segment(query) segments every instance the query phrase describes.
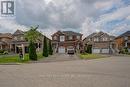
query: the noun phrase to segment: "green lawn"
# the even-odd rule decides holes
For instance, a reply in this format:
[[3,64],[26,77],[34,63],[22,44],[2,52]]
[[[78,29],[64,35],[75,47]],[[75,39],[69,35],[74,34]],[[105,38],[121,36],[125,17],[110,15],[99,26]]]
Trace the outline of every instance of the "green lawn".
[[[4,55],[4,56],[1,55],[0,59],[0,63],[25,63],[29,61],[29,54],[25,54],[24,58],[25,59],[21,61],[19,58],[19,57],[18,53],[17,55],[13,55],[12,57],[12,55],[10,56],[6,55],[8,56]],[[38,59],[39,59],[43,58],[42,53],[37,53]]]
[[106,57],[100,54],[81,54],[79,55],[81,59],[94,59],[102,58]]

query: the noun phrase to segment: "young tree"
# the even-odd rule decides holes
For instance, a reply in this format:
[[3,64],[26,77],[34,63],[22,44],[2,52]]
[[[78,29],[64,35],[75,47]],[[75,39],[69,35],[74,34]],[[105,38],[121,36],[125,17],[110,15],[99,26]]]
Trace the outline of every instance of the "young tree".
[[29,58],[32,60],[37,60],[36,48],[35,43],[31,41],[29,44]]
[[43,48],[43,55],[44,57],[48,57],[48,52],[47,39],[45,35],[44,39]]
[[52,43],[51,45],[51,40],[49,40],[49,54],[52,55],[53,54]]
[[25,33],[25,37],[29,42],[29,59],[33,60],[37,60],[36,47],[35,43],[37,40],[38,39],[39,39],[42,34],[39,32],[37,30],[39,26],[35,27],[31,27],[30,30],[29,30]]

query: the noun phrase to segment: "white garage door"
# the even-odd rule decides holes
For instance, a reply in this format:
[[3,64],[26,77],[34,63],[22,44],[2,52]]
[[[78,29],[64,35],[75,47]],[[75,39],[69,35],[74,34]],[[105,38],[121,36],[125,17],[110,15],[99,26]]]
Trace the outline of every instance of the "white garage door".
[[102,51],[100,52],[105,53],[109,53],[109,49],[102,49]]
[[130,49],[127,50],[130,52]]
[[92,51],[92,53],[100,53],[100,49],[95,49],[95,47]]
[[65,47],[59,47],[58,52],[59,53],[65,53]]

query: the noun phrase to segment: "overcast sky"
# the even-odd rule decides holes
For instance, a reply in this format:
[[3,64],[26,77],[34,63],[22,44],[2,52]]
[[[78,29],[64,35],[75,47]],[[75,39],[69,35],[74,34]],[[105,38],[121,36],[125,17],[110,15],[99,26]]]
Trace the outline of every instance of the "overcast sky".
[[94,32],[101,31],[107,32],[108,33],[112,35],[118,35],[128,30],[130,30],[130,0],[16,0],[16,18],[14,19],[0,19],[0,32],[9,32],[13,33],[15,30],[19,29],[24,30],[28,30],[30,26],[39,25],[39,30],[43,32],[45,35],[49,36],[58,30],[70,30],[78,32],[80,32],[85,35],[84,36],[84,37]]

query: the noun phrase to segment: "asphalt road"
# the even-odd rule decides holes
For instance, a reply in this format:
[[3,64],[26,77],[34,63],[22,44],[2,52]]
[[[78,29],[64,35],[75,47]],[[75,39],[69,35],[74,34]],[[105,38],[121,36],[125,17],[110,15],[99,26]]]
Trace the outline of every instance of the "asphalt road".
[[78,60],[68,61],[56,62],[36,63],[27,64],[17,65],[0,65],[0,87],[130,87],[130,57],[120,57],[116,56],[118,57],[113,57],[100,59],[88,60]]

